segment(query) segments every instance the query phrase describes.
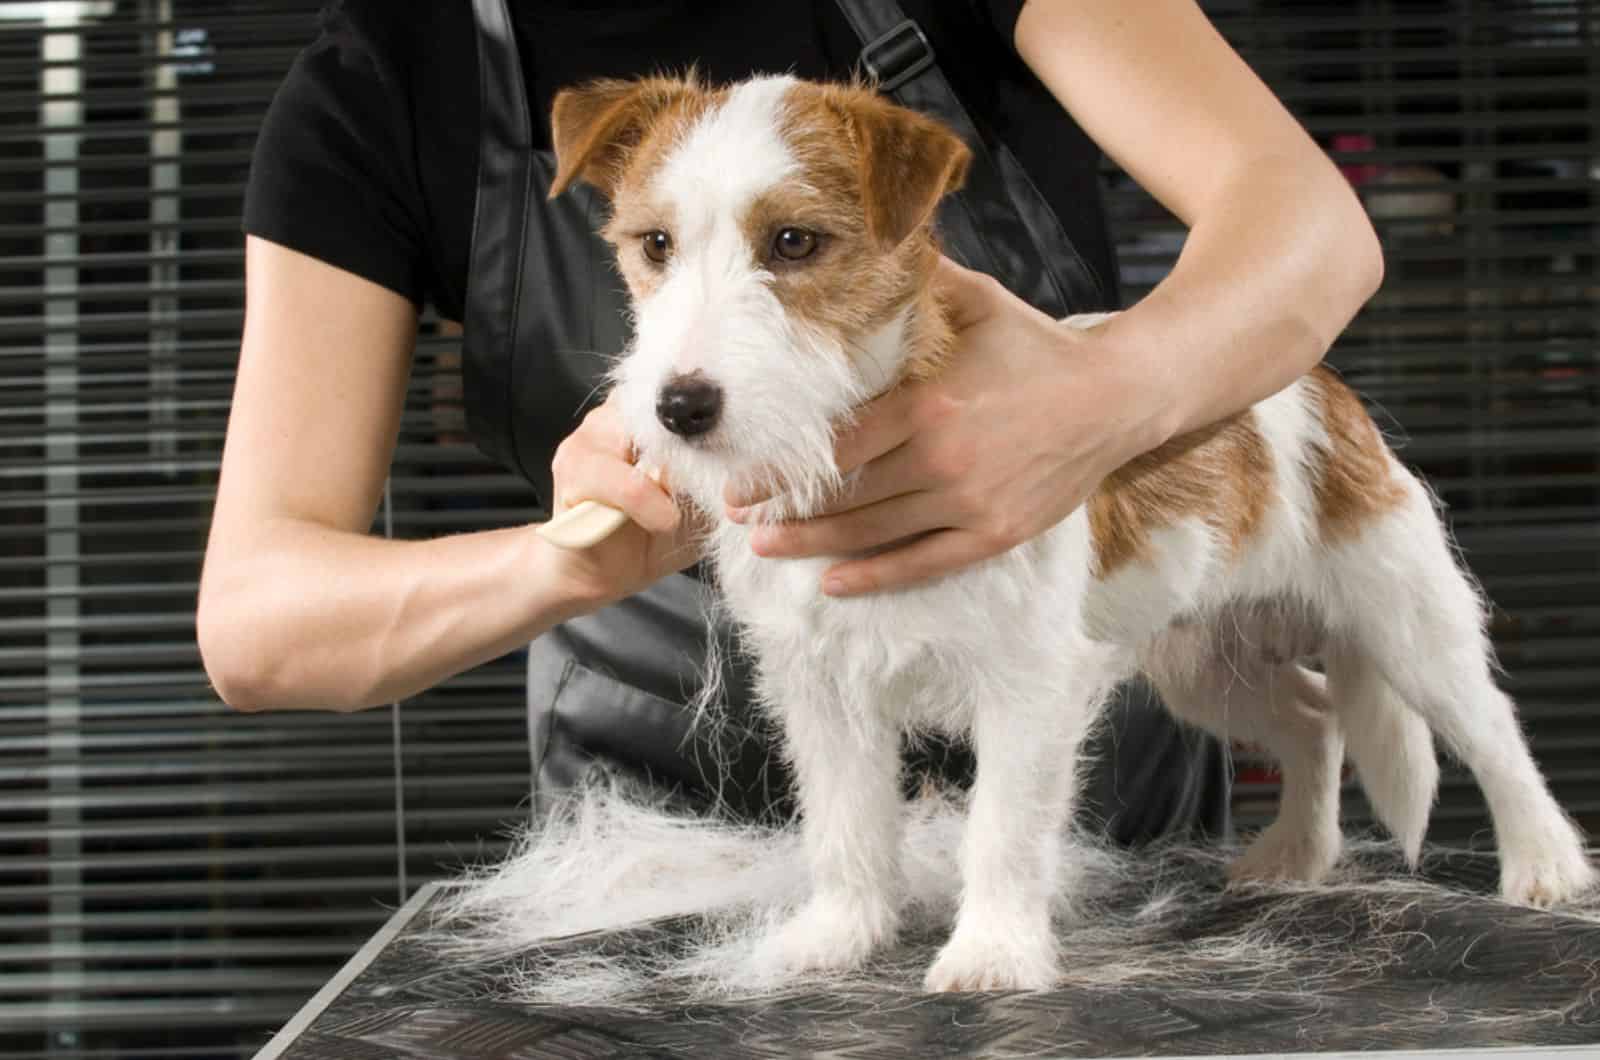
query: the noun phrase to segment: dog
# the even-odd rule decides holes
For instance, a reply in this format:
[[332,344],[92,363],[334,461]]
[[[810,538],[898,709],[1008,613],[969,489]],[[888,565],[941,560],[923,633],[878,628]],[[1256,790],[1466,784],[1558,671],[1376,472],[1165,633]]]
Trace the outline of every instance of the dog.
[[[828,559],[766,560],[751,552],[748,527],[725,517],[723,496],[730,483],[760,482],[779,491],[760,516],[773,521],[814,515],[847,484],[832,459],[836,433],[862,403],[905,380],[934,378],[952,355],[952,330],[931,282],[939,251],[933,220],[938,203],[963,182],[970,149],[941,122],[886,101],[868,86],[768,77],[712,87],[691,76],[591,82],[559,92],[552,111],[556,195],[580,180],[594,186],[612,206],[604,230],[630,294],[636,334],[610,379],[642,465],[663,469],[678,496],[703,514],[720,591],[756,664],[758,698],[776,718],[796,780],[812,895],[771,938],[775,959],[796,972],[852,969],[894,938],[899,920],[900,737],[908,731],[941,730],[971,737],[978,761],[961,856],[962,898],[951,932],[924,978],[929,991],[1049,988],[1060,968],[1051,919],[1080,746],[1110,688],[1142,672],[1177,716],[1222,736],[1262,745],[1283,767],[1281,811],[1231,868],[1238,879],[1318,881],[1340,857],[1339,780],[1347,751],[1378,816],[1415,865],[1437,787],[1433,732],[1470,767],[1487,796],[1499,843],[1504,898],[1538,906],[1565,900],[1595,882],[1579,833],[1549,792],[1493,673],[1482,599],[1454,557],[1432,495],[1392,454],[1356,396],[1323,368],[1239,415],[1158,448],[1111,475],[1081,508],[1042,535],[976,566],[925,584],[861,598],[827,598],[818,587]],[[1098,326],[1104,314],[1064,320],[1070,335]]]

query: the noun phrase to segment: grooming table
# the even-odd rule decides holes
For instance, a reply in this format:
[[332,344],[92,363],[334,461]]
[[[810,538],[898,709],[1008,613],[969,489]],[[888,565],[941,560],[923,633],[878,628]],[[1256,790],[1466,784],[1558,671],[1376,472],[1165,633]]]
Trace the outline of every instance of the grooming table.
[[[646,1009],[545,1007],[495,1000],[510,973],[538,974],[536,955],[496,965],[451,966],[437,959],[420,940],[441,885],[424,886],[258,1055],[256,1060],[522,1060],[644,1056],[714,1058],[810,1056],[849,1058],[1080,1056],[1279,1056],[1290,1053],[1350,1056],[1565,1058],[1600,1057],[1600,923],[1581,917],[1512,908],[1486,898],[1496,874],[1492,855],[1430,849],[1422,875],[1451,889],[1373,917],[1369,908],[1338,897],[1305,903],[1277,927],[1298,955],[1268,982],[1191,975],[1172,984],[1155,979],[1026,995],[926,996],[898,985],[743,1002],[689,1003],[664,995]],[[1202,944],[1269,913],[1277,894],[1228,892],[1216,889],[1169,929],[1173,946]],[[1317,974],[1318,953],[1380,946],[1389,957],[1363,974],[1331,979]],[[578,937],[556,944],[591,948],[670,944],[673,924]],[[933,937],[905,941],[920,967],[940,940]]]

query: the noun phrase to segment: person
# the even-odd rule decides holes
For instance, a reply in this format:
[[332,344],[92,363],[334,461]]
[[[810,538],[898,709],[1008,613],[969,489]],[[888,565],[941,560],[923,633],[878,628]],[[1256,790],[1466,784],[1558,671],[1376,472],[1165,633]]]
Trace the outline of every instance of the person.
[[[626,528],[588,552],[562,552],[524,526],[417,541],[383,541],[368,534],[394,448],[420,306],[456,322],[466,316],[479,122],[473,14],[468,4],[351,0],[326,12],[322,36],[299,57],[277,94],[258,139],[245,207],[247,318],[198,605],[197,633],[206,669],[222,699],[239,709],[359,709],[402,699],[530,642],[530,723],[536,793],[576,784],[594,764],[747,816],[787,806],[781,759],[754,726],[739,730],[729,753],[740,783],[713,791],[697,752],[680,748],[700,655],[679,649],[700,617],[688,522],[667,491],[628,462],[629,444],[605,403],[573,423],[551,458],[555,506],[599,499],[632,517]],[[1099,291],[1099,309],[1116,304],[1115,261],[1099,196],[1098,152],[1104,151],[1189,229],[1171,274],[1095,336],[1067,347],[1051,319],[986,276],[949,263],[940,276],[964,323],[949,371],[878,398],[839,440],[840,465],[862,469],[857,487],[820,518],[757,531],[751,546],[768,557],[840,555],[821,588],[836,595],[892,591],[993,557],[1066,518],[1110,471],[1159,445],[1251,406],[1310,370],[1382,279],[1382,258],[1373,229],[1343,176],[1189,0],[971,0],[906,2],[953,86],[996,147],[1012,153],[1039,187]],[[813,78],[848,77],[861,45],[833,3],[513,2],[510,7],[538,148],[548,148],[548,104],[564,84],[692,67],[714,82],[775,70]],[[1130,695],[1091,757],[1089,811],[1119,841],[1227,829],[1225,752]],[[954,776],[971,767],[958,746],[919,751],[924,769]],[[736,664],[730,682],[734,710],[750,709]],[[728,497],[732,516],[759,497]]]

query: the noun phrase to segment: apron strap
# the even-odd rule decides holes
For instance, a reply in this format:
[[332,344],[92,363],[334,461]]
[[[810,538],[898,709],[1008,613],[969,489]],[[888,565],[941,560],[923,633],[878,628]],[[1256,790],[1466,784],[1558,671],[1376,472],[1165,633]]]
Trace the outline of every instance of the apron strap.
[[958,133],[974,152],[964,189],[947,198],[938,212],[941,234],[952,257],[996,277],[1021,298],[1055,318],[1087,310],[1105,308],[1106,293],[1078,253],[1049,205],[1005,143],[986,141],[940,69],[931,46],[917,24],[907,16],[895,0],[835,0],[863,46],[858,63],[880,89],[901,104],[941,119]]
[[611,264],[611,252],[598,233],[606,210],[596,190],[580,185],[554,200],[547,199],[556,167],[552,151],[535,149],[527,88],[505,0],[475,0],[480,78],[480,151],[463,338],[463,393],[469,433],[484,451],[531,483],[546,506],[553,502],[549,461],[558,444],[577,426],[600,389],[610,360],[629,340],[626,296]]
[[468,431],[489,454],[527,479],[530,469],[524,466],[516,441],[508,375],[521,317],[518,276],[522,262],[531,187],[531,129],[524,80],[505,0],[474,0],[477,30],[480,107],[479,160],[465,304],[462,363],[463,395]]

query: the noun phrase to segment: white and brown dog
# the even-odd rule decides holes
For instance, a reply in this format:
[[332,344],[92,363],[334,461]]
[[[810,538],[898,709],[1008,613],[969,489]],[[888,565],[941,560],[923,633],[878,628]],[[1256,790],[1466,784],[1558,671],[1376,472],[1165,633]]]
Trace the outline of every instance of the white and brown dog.
[[[832,458],[836,430],[861,403],[908,378],[933,376],[950,353],[951,332],[929,283],[938,252],[930,224],[938,201],[962,182],[969,151],[947,128],[863,89],[774,77],[713,89],[686,78],[596,83],[559,94],[553,116],[558,192],[578,179],[597,185],[614,206],[606,231],[632,295],[638,336],[613,373],[623,415],[644,463],[664,468],[681,496],[706,513],[721,590],[758,664],[760,698],[781,722],[797,779],[814,893],[772,944],[790,969],[849,968],[897,932],[900,735],[921,726],[972,735],[979,764],[962,853],[963,896],[952,934],[925,979],[932,990],[1048,987],[1058,971],[1050,919],[1080,745],[1110,687],[1142,670],[1177,715],[1226,738],[1256,741],[1282,762],[1281,814],[1236,863],[1237,877],[1317,880],[1340,855],[1339,780],[1346,749],[1381,820],[1416,859],[1439,777],[1430,729],[1477,775],[1495,819],[1506,899],[1536,905],[1564,900],[1594,880],[1579,834],[1549,793],[1492,671],[1481,599],[1456,563],[1428,490],[1393,457],[1354,394],[1321,369],[1242,414],[1143,456],[1109,478],[1087,504],[1044,535],[974,568],[913,588],[860,598],[826,598],[818,588],[826,560],[763,560],[748,545],[749,528],[722,517],[725,486],[754,475],[783,491],[766,516],[786,519],[817,511],[843,484]],[[1088,328],[1102,317],[1073,317],[1067,327]]]

